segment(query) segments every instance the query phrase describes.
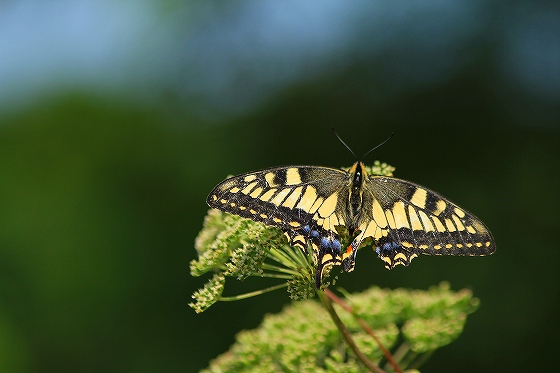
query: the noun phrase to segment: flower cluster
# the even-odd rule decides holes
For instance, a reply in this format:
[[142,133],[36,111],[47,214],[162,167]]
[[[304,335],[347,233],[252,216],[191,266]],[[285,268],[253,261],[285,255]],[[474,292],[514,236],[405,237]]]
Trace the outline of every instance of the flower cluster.
[[[334,305],[360,350],[373,362],[379,366],[387,363],[377,343],[358,325],[357,318],[364,320],[374,330],[377,337],[384,346],[392,351],[394,359],[401,369],[415,369],[432,351],[453,341],[462,331],[467,315],[475,311],[479,303],[469,290],[451,291],[447,282],[426,291],[399,289],[392,290],[373,287],[359,294],[347,294],[346,299],[355,314],[346,313]],[[242,372],[364,372],[364,368],[344,344],[333,322],[321,304],[313,300],[309,300],[291,304],[278,314],[267,315],[257,329],[240,332],[230,350],[213,361],[204,373],[233,371]],[[386,365],[384,370],[391,370]]]
[[[192,276],[200,276],[211,271],[215,274],[204,287],[193,294],[194,303],[189,304],[198,313],[202,312],[219,300],[235,300],[283,287],[287,287],[291,298],[296,300],[307,299],[313,296],[315,292],[315,287],[313,278],[314,266],[312,255],[308,255],[300,249],[289,246],[286,236],[277,228],[268,227],[263,224],[211,209],[205,219],[203,228],[195,240],[195,247],[198,253],[198,259],[191,261],[190,268]],[[280,278],[286,281],[277,286],[233,297],[222,297],[226,277],[232,277],[242,281],[251,276]]]

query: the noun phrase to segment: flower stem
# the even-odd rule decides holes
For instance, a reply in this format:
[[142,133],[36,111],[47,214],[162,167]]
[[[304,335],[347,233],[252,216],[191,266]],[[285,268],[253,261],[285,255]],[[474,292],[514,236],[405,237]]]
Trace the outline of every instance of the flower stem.
[[338,329],[341,336],[347,346],[355,355],[358,360],[363,363],[368,370],[372,372],[379,373],[385,373],[385,371],[378,367],[365,356],[359,349],[355,343],[350,333],[339,317],[332,305],[330,298],[328,298],[324,291],[318,290],[317,293],[320,300],[324,307],[327,311]]
[[267,288],[251,292],[229,297],[221,297],[220,296],[219,301],[234,301],[248,298],[262,294],[282,288],[287,286],[287,283],[283,283],[278,285],[277,285]]
[[396,373],[402,373],[402,371],[396,362],[391,354],[380,341],[366,322],[355,314],[351,307],[346,304],[343,300],[336,296],[333,292],[328,289],[325,289],[325,295],[338,304],[345,310],[354,316],[354,317],[363,329],[374,339],[378,346],[382,351],[390,365],[392,366]]

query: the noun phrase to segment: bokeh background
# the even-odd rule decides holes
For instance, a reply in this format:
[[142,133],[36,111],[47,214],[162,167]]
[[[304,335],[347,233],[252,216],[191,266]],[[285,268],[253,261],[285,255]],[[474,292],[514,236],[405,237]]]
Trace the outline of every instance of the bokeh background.
[[[481,308],[469,318],[463,336],[434,354],[423,372],[548,371],[558,350],[560,298],[559,251],[560,119],[560,7],[556,1],[272,1],[173,1],[9,0],[0,2],[0,371],[5,372],[90,371],[195,372],[229,347],[237,331],[257,326],[265,313],[277,312],[290,301],[284,290],[234,303],[218,303],[199,316],[188,307],[190,295],[208,279],[189,276],[189,261],[196,257],[193,242],[207,210],[205,196],[224,176],[277,165],[310,164],[338,167],[351,165],[356,159],[333,137],[333,126],[359,156],[395,132],[394,139],[367,157],[367,164],[378,158],[397,167],[396,176],[428,186],[477,214],[492,230],[499,249],[487,258],[421,257],[410,266],[387,271],[369,248],[360,252],[355,272],[341,276],[338,284],[354,292],[374,285],[425,289],[446,279],[454,289],[470,287],[481,300]],[[270,284],[257,278],[241,284],[229,280],[225,293],[232,295]]]

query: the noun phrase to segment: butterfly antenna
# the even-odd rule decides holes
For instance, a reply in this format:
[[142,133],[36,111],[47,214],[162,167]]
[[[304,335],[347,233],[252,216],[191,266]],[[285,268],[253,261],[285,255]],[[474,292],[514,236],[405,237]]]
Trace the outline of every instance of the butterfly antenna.
[[381,143],[377,145],[364,154],[360,160],[362,160],[364,158],[370,153],[376,149],[380,147],[389,141],[394,135],[394,131],[388,138]]
[[355,153],[352,150],[341,138],[336,131],[334,127],[332,127],[332,129],[334,133],[338,139],[353,155],[356,160],[357,158],[357,157]]

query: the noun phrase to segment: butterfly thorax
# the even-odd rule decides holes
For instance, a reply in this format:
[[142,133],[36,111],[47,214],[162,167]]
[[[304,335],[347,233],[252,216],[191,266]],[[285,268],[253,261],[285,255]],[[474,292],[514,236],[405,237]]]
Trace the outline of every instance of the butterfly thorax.
[[348,203],[347,214],[347,224],[348,230],[352,235],[358,227],[361,219],[361,214],[363,211],[363,198],[364,184],[368,176],[364,166],[361,162],[357,162],[350,168],[349,173]]

